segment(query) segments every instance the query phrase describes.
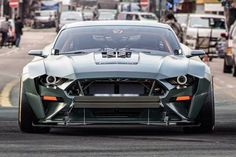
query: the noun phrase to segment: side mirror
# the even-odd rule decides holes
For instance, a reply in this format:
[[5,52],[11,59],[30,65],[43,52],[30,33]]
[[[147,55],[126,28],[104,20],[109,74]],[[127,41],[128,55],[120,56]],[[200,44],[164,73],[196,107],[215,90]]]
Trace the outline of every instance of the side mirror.
[[189,58],[192,57],[197,56],[201,56],[205,55],[205,51],[203,50],[192,50],[191,53],[191,55],[185,56]]
[[41,50],[30,50],[28,53],[28,55],[38,56],[41,57],[45,57],[43,55],[43,51]]
[[221,33],[221,37],[227,39],[228,39],[228,35],[225,33]]
[[57,49],[52,49],[51,54],[55,55],[59,55],[59,50]]

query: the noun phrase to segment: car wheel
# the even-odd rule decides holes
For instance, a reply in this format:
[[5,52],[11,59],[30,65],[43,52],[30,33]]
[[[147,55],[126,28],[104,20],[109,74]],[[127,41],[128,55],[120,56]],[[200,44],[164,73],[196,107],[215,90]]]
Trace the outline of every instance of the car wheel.
[[226,60],[224,59],[223,72],[226,73],[231,73],[232,71],[232,66],[230,66],[226,65]]
[[213,85],[212,85],[208,92],[207,100],[206,101],[203,105],[201,110],[197,118],[197,121],[200,125],[197,127],[187,127],[183,128],[185,133],[212,133],[214,131],[215,125],[215,111],[214,94]]
[[33,126],[33,122],[37,119],[36,118],[29,104],[28,103],[26,98],[24,92],[20,92],[19,104],[18,117],[18,121],[19,127],[22,132],[29,133],[48,133],[50,130],[50,128],[46,127],[37,127]]

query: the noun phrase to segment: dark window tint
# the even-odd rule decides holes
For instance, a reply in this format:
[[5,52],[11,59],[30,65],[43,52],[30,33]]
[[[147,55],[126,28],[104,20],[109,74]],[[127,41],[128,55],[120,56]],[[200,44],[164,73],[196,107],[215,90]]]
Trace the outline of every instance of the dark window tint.
[[172,54],[173,51],[177,49],[178,50],[180,49],[179,44],[173,32],[168,29],[164,28],[151,27],[137,26],[94,26],[92,27],[83,27],[73,28],[67,29],[61,32],[58,37],[54,46],[54,48],[59,50],[61,54],[62,53],[73,51],[89,49],[104,48],[120,49],[124,48],[131,49],[143,49],[148,50],[159,51],[163,52],[167,54]]

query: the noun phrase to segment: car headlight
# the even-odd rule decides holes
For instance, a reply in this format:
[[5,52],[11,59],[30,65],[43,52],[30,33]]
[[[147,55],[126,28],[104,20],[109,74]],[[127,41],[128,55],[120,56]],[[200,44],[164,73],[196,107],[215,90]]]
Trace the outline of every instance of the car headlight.
[[46,76],[46,83],[50,85],[54,85],[60,80],[58,79],[54,76]]
[[177,79],[176,79],[178,84],[181,85],[185,85],[186,84],[188,80],[186,76],[184,75],[180,76],[178,76]]
[[44,86],[48,86],[52,87],[61,85],[67,81],[69,79],[57,77],[48,75],[44,75],[40,77],[39,80],[40,84]]
[[176,77],[167,79],[167,83],[168,82],[173,85],[178,86],[189,86],[193,85],[194,81],[194,77],[189,75],[183,75]]

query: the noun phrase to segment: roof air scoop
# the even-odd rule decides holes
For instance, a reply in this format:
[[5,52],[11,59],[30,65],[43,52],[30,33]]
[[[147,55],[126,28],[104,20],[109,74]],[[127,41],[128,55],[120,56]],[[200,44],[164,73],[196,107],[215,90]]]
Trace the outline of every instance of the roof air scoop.
[[129,51],[125,50],[127,51],[117,50],[113,50],[115,51],[105,51],[94,53],[95,57],[95,63],[98,64],[138,64],[139,60],[139,53],[133,53]]

